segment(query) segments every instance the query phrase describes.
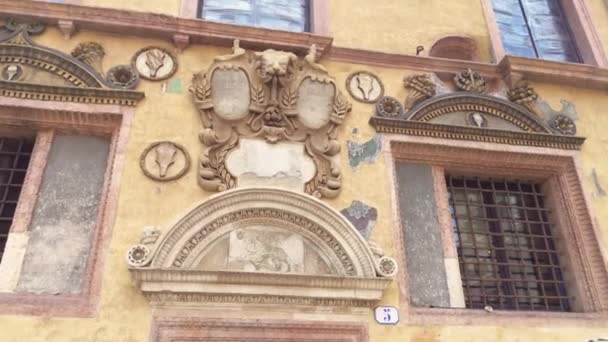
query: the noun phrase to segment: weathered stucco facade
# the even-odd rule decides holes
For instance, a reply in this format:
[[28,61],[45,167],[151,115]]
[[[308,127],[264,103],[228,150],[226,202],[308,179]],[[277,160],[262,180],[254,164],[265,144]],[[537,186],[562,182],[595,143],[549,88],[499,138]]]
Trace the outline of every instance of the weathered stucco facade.
[[[209,27],[179,23],[175,17],[191,17],[181,0],[118,1],[114,0],[66,0],[64,4],[0,0],[0,17],[47,23],[45,31],[30,38],[37,44],[69,55],[81,42],[94,42],[103,47],[102,76],[115,65],[129,65],[137,51],[150,46],[166,49],[175,59],[177,70],[166,80],[151,81],[142,78],[132,91],[146,94],[131,105],[59,101],[12,96],[7,90],[0,95],[0,108],[34,108],[30,111],[56,111],[102,113],[122,116],[111,135],[86,141],[64,139],[61,132],[74,130],[70,123],[55,129],[52,144],[75,144],[85,149],[100,174],[83,177],[76,167],[30,162],[42,177],[38,197],[24,189],[20,201],[32,201],[29,223],[20,223],[28,241],[15,237],[15,245],[41,246],[38,251],[26,250],[19,259],[23,265],[49,251],[30,225],[68,227],[72,222],[54,221],[52,216],[63,209],[45,208],[40,201],[54,194],[44,190],[58,181],[42,174],[53,167],[60,172],[75,172],[73,186],[102,195],[98,219],[71,215],[74,222],[97,222],[98,228],[79,232],[82,236],[59,234],[95,253],[62,256],[87,258],[85,285],[69,278],[61,288],[86,288],[87,304],[70,310],[70,293],[55,293],[38,300],[36,296],[54,287],[44,284],[47,270],[16,273],[9,257],[1,260],[0,277],[13,277],[0,283],[0,341],[169,341],[158,328],[168,321],[222,330],[243,329],[237,336],[251,337],[247,324],[263,326],[285,341],[302,327],[339,332],[354,342],[362,335],[370,341],[588,341],[608,337],[608,308],[599,303],[594,312],[560,313],[480,312],[469,314],[417,310],[411,306],[408,269],[400,239],[417,238],[417,234],[403,234],[400,196],[418,196],[416,186],[401,194],[397,188],[398,172],[408,166],[395,166],[396,155],[407,155],[408,147],[418,144],[488,151],[515,155],[557,156],[570,159],[582,188],[589,222],[584,221],[576,207],[565,205],[580,225],[597,236],[597,251],[585,253],[602,256],[603,263],[589,266],[591,278],[600,281],[605,271],[608,225],[608,139],[606,135],[608,99],[608,2],[600,0],[563,0],[585,8],[583,20],[593,27],[594,62],[587,65],[496,58],[483,0],[417,1],[393,1],[314,0],[313,6],[324,9],[322,31],[316,35],[257,29],[253,32],[231,25]],[[205,73],[215,63],[240,63],[239,48],[229,49],[235,38],[248,53],[270,49],[293,52],[309,72],[334,79],[336,88],[353,107],[334,128],[340,151],[332,157],[339,163],[340,192],[310,202],[343,213],[344,227],[351,227],[348,209],[356,200],[371,208],[370,220],[354,223],[367,240],[358,235],[363,249],[371,250],[366,241],[373,241],[386,255],[397,261],[398,273],[393,278],[367,274],[369,279],[391,279],[380,292],[380,300],[366,306],[334,306],[321,302],[300,304],[235,301],[227,303],[209,301],[179,305],[145,297],[125,261],[126,252],[140,241],[145,227],[157,227],[163,239],[192,210],[218,194],[201,188],[199,157],[206,146],[198,139],[203,127],[199,107],[190,91],[194,74]],[[351,74],[365,70],[383,83],[383,94],[403,103],[412,90],[404,86],[404,78],[421,74],[432,75],[440,96],[456,92],[452,77],[468,69],[479,72],[488,84],[486,94],[507,102],[507,91],[523,78],[538,95],[536,116],[547,128],[551,117],[561,113],[574,120],[577,137],[586,137],[579,149],[546,144],[509,144],[497,140],[453,139],[441,135],[384,133],[370,125],[370,118],[377,115],[376,103],[357,102],[346,87]],[[142,172],[142,154],[153,142],[171,141],[190,157],[190,165],[183,176],[169,181],[152,179]],[[463,36],[475,43],[476,61],[437,58],[426,56],[436,41],[447,36]],[[381,325],[374,320],[373,307],[380,305],[398,307],[401,321],[393,325]],[[426,174],[417,186],[433,185],[434,176],[409,165],[403,172]],[[447,262],[435,280],[450,288],[450,267]],[[318,58],[306,59],[309,43],[317,43]],[[111,149],[111,166],[95,156]],[[603,297],[603,284],[595,284],[597,297],[589,296],[581,302]],[[443,258],[430,262],[430,272],[442,267]],[[213,331],[211,341],[230,340],[227,336]],[[134,11],[162,14],[147,16],[143,24]],[[452,292],[446,290],[440,300],[450,306]],[[81,131],[110,132],[92,124]],[[424,210],[423,200],[404,212]],[[296,188],[299,182],[274,183]],[[66,160],[81,152],[74,146]],[[97,205],[75,201],[67,206]],[[317,298],[312,289],[301,296]],[[424,246],[441,248],[441,241]],[[398,142],[408,145],[396,153]],[[533,173],[534,166],[518,167]],[[417,57],[417,45],[426,48]],[[252,290],[243,285],[238,294]],[[35,298],[20,303],[20,296]],[[238,58],[218,61],[217,56]],[[47,154],[59,153],[47,146]],[[433,206],[428,215],[438,216]],[[255,176],[247,185],[257,185]],[[200,266],[213,261],[198,260]],[[416,301],[426,302],[424,293]],[[7,128],[15,123],[6,118]],[[549,136],[564,136],[551,131]],[[185,35],[191,43],[183,44]],[[301,196],[310,196],[296,189]]]

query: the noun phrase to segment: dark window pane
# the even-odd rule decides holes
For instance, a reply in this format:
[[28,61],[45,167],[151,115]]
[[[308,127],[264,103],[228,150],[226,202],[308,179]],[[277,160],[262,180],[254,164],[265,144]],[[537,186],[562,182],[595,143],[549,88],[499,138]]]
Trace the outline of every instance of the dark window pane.
[[205,19],[230,23],[294,31],[307,31],[308,21],[308,0],[203,0],[201,7],[201,17]]
[[510,180],[483,179],[472,177],[455,177],[447,175],[446,180],[452,223],[458,254],[466,306],[472,308],[481,308],[491,306],[497,309],[516,310],[570,311],[566,287],[559,264],[549,224],[539,221],[539,217],[546,214],[548,210],[534,200],[529,199],[531,191],[540,187],[536,184]]
[[0,138],[0,260],[1,260],[6,243],[18,200],[24,180],[26,171],[29,164],[30,157],[33,147],[33,139],[23,138]]

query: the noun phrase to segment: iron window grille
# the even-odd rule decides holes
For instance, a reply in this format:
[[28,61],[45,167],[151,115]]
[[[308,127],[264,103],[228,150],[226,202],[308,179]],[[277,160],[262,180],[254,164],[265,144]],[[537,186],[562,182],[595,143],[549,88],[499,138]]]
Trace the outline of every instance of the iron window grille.
[[310,0],[199,0],[198,18],[221,22],[293,31],[302,32],[310,32]]
[[495,309],[545,311],[571,311],[554,238],[551,233],[552,229],[549,219],[550,210],[546,208],[540,184],[515,180],[484,179],[475,177],[458,177],[446,175],[454,238],[456,242],[466,308],[484,308],[489,306]]
[[34,138],[16,138],[0,137],[0,238],[0,261],[4,252],[10,229],[23,184],[33,148],[34,142]]

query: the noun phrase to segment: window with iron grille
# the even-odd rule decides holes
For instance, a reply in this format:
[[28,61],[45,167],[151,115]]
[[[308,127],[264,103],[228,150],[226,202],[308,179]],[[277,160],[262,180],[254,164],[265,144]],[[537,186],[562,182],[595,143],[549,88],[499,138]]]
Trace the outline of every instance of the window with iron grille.
[[446,175],[454,238],[456,242],[466,308],[482,308],[489,306],[495,309],[516,310],[571,311],[556,247],[549,218],[549,209],[545,207],[545,202],[540,184],[515,180],[500,180]]
[[34,138],[16,138],[0,137],[0,261],[3,254],[21,190],[23,184],[33,148],[34,142]]
[[263,27],[268,28],[304,32],[309,31],[309,0],[203,0],[199,2],[199,18],[216,21],[237,24]]
[[503,46],[507,54],[528,57],[571,62],[580,62],[580,58],[568,24],[559,0],[493,0],[493,6]]

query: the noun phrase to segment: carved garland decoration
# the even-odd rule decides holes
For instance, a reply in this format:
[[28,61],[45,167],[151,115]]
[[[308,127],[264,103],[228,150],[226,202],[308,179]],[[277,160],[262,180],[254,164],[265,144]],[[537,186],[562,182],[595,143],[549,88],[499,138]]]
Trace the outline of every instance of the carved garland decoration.
[[307,153],[316,165],[316,174],[305,186],[305,192],[318,197],[336,197],[341,187],[341,173],[337,158],[340,148],[336,139],[337,129],[352,106],[338,90],[334,79],[330,77],[324,67],[316,62],[316,47],[312,46],[308,55],[300,61],[295,54],[270,49],[251,55],[240,47],[236,40],[231,55],[217,56],[207,72],[194,75],[191,91],[204,127],[198,138],[206,146],[200,157],[198,181],[202,188],[209,191],[223,191],[236,187],[237,181],[225,166],[226,156],[238,145],[240,137],[260,137],[271,143],[282,141],[303,142]]

